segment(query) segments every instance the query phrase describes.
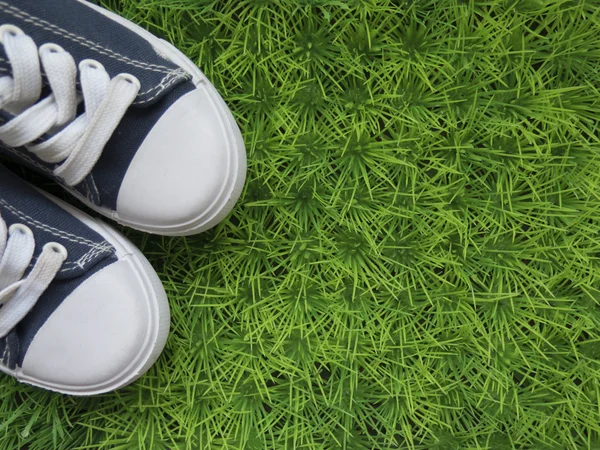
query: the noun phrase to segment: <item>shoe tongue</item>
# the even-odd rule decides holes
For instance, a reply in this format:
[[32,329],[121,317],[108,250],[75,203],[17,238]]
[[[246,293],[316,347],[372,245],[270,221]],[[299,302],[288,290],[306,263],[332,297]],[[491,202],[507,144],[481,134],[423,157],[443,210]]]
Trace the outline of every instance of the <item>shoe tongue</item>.
[[[74,0],[21,0],[12,4],[0,2],[0,24],[11,24],[20,28],[34,40],[38,47],[47,43],[58,44],[73,56],[77,64],[86,59],[92,59],[101,63],[112,78],[121,73],[127,73],[135,76],[141,82],[141,88],[133,106],[145,107],[153,104],[162,98],[178,85],[190,79],[191,75],[165,57],[160,55],[149,42],[134,32],[81,2]],[[0,43],[0,76],[11,75],[12,69],[3,48]]]
[[0,214],[8,227],[18,222],[30,228],[34,235],[36,244],[34,261],[47,243],[54,242],[61,244],[67,249],[68,257],[55,279],[63,279],[75,278],[84,274],[101,261],[113,255],[116,250],[103,237],[58,205],[0,165]]

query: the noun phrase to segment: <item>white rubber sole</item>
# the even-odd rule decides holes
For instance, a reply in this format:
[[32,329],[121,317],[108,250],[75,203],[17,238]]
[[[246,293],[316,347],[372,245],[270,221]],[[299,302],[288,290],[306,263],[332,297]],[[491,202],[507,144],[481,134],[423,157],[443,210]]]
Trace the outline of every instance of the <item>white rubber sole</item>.
[[[116,211],[93,204],[86,198],[77,192],[70,190],[70,193],[87,206],[101,214],[123,225],[145,232],[169,236],[183,236],[197,234],[214,227],[230,213],[241,195],[245,183],[247,164],[245,148],[240,130],[229,109],[221,107],[220,112],[225,124],[230,163],[226,179],[221,190],[215,200],[209,208],[193,220],[173,226],[155,226],[145,223],[137,223],[123,220]],[[202,82],[215,94],[219,95],[211,83],[207,82],[203,73],[180,51],[170,43],[157,37],[135,24],[105,9],[83,0],[77,0],[81,3],[91,8],[139,35],[149,42],[159,54],[168,56],[168,58],[191,74],[193,81],[197,87]]]
[[146,299],[150,323],[143,345],[127,367],[116,376],[99,384],[84,386],[73,386],[47,382],[39,379],[27,376],[18,366],[14,371],[0,365],[0,371],[15,377],[18,381],[38,387],[53,391],[76,396],[90,396],[110,392],[128,385],[144,374],[156,361],[164,348],[169,333],[170,323],[170,311],[168,301],[161,282],[154,270],[139,250],[123,236],[109,226],[95,220],[73,207],[41,191],[44,195],[80,220],[107,239],[115,247],[117,257],[122,261],[126,261],[137,276]]

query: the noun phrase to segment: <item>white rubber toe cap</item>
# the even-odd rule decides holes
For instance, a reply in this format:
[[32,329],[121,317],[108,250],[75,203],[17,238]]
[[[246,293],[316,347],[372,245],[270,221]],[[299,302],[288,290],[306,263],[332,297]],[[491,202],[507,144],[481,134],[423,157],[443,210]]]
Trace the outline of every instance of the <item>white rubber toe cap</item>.
[[103,392],[132,381],[143,369],[151,355],[156,338],[155,332],[157,317],[152,311],[151,295],[131,261],[133,255],[127,255],[119,261],[104,268],[84,282],[66,298],[37,333],[26,354],[19,377],[24,381],[62,392],[89,394],[97,392]]
[[[185,234],[202,231],[210,226],[225,213],[229,212],[230,199],[236,200],[244,177],[240,175],[240,155],[245,155],[239,129],[227,113],[227,108],[220,97],[209,83],[200,83],[198,87],[178,100],[161,118],[148,135],[137,152],[122,182],[117,202],[117,221],[146,231],[167,234]],[[242,166],[245,174],[245,159]]]

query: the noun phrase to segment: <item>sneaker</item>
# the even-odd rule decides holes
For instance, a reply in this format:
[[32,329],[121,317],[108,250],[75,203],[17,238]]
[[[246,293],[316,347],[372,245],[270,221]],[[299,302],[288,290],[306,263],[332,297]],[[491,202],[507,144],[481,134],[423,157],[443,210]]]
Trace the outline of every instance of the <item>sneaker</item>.
[[107,392],[129,384],[145,372],[156,360],[164,346],[169,329],[169,307],[161,282],[144,256],[126,239],[110,227],[47,195],[43,194],[0,166],[0,370],[23,382],[58,392],[75,395],[89,395]]
[[115,14],[82,0],[0,0],[0,154],[49,175],[90,208],[122,224],[147,232],[168,235],[188,235],[201,232],[215,225],[231,211],[242,190],[246,171],[246,154],[240,131],[224,101],[201,71],[174,46]]

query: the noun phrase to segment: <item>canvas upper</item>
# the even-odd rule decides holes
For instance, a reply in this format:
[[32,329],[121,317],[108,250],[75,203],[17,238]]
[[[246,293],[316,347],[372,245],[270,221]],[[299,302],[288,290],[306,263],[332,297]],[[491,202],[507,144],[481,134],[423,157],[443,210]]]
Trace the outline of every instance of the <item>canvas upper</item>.
[[[118,16],[82,0],[0,0],[0,25],[12,25],[33,39],[38,48],[50,43],[59,46],[79,64],[85,60],[93,60],[101,64],[112,80],[120,74],[129,74],[139,81],[139,90],[90,171],[78,184],[70,185],[54,172],[62,162],[50,162],[29,152],[30,144],[17,147],[0,143],[0,155],[25,163],[55,179],[87,205],[121,223],[150,232],[173,235],[193,234],[213,226],[231,210],[241,191],[245,177],[245,151],[240,132],[225,102],[198,68],[177,49]],[[5,48],[0,43],[0,78],[16,76]],[[7,108],[0,110],[0,125],[14,121],[18,114]],[[53,93],[42,64],[41,68],[44,88],[40,101]],[[31,145],[48,140],[57,130],[52,129]],[[84,103],[79,103],[78,115],[85,111]],[[77,78],[77,87],[81,91],[81,79]]]
[[[109,227],[41,193],[0,165],[0,216],[7,226],[18,224],[31,230],[35,243],[35,251],[25,278],[33,269],[45,245],[51,243],[61,244],[67,251],[67,256],[56,275],[25,317],[0,340],[0,370],[8,373],[25,382],[61,392],[83,395],[109,391],[128,383],[145,371],[163,349],[168,329],[168,304],[160,281],[143,256],[125,239]],[[19,297],[8,301],[22,301]],[[5,306],[0,306],[1,317]]]

